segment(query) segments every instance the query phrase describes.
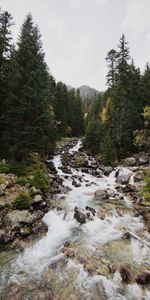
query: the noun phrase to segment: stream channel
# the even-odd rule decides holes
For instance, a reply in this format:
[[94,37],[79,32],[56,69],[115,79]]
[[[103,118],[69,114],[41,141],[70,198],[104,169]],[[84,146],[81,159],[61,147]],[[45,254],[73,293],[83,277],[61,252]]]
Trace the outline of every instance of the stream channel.
[[[55,208],[52,209],[44,216],[43,220],[48,226],[48,233],[33,245],[25,249],[23,253],[18,253],[1,266],[0,271],[0,287],[1,299],[34,300],[46,299],[61,300],[106,300],[150,300],[150,291],[149,286],[143,287],[137,284],[133,277],[139,272],[150,269],[150,236],[145,228],[142,217],[137,215],[129,198],[119,193],[119,200],[114,197],[100,201],[94,200],[94,194],[96,190],[110,190],[117,194],[116,185],[115,169],[106,177],[103,173],[101,177],[86,173],[80,168],[70,168],[71,174],[66,174],[60,169],[63,152],[55,156],[52,160],[58,173],[59,177],[63,179],[63,185],[67,187],[69,191],[56,195],[55,201]],[[97,211],[93,218],[82,225],[74,219],[74,208],[85,209],[86,206],[92,207]],[[129,284],[122,283],[122,281],[119,270],[124,264],[132,270],[133,278]],[[78,152],[82,141],[78,141],[73,147],[69,149],[69,153],[73,155]],[[123,238],[123,234],[128,230],[140,238],[138,239],[132,238],[129,240]],[[72,173],[75,177],[76,181],[80,183],[78,187],[72,185]],[[128,168],[122,168],[123,173],[133,172]],[[131,173],[130,181],[133,181]],[[104,217],[100,217],[103,211]],[[141,238],[143,243],[139,242]]]

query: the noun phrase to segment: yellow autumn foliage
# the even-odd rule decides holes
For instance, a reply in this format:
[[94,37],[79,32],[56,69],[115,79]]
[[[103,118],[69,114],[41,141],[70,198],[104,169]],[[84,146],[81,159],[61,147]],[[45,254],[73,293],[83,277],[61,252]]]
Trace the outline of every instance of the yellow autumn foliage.
[[112,102],[110,96],[107,100],[106,105],[103,106],[102,110],[100,115],[101,119],[102,122],[105,123],[108,121],[109,117],[109,112],[111,109]]

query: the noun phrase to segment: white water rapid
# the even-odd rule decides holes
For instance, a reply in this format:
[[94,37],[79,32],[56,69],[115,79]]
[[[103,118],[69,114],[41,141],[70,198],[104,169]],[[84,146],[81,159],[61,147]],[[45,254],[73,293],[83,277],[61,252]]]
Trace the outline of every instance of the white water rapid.
[[[68,259],[67,263],[60,269],[56,270],[57,277],[58,289],[62,290],[62,296],[58,300],[76,299],[79,300],[85,299],[90,300],[104,299],[109,300],[150,300],[150,293],[149,289],[143,289],[135,283],[126,285],[122,285],[118,266],[128,263],[140,269],[146,266],[150,267],[150,251],[146,244],[150,243],[150,237],[144,229],[144,224],[142,218],[135,216],[130,199],[125,197],[116,204],[116,200],[111,200],[103,207],[103,203],[100,203],[93,200],[94,192],[98,189],[109,189],[116,191],[115,173],[114,171],[107,177],[103,175],[101,178],[88,174],[76,169],[71,169],[72,173],[67,175],[60,169],[61,165],[61,154],[55,156],[52,160],[59,175],[63,180],[63,184],[72,189],[66,194],[61,194],[57,196],[59,203],[62,203],[62,210],[58,211],[57,209],[51,210],[44,216],[43,220],[48,226],[48,230],[47,234],[32,246],[28,248],[5,266],[2,273],[0,285],[4,288],[11,283],[26,284],[32,280],[39,281],[46,272],[46,271],[51,264],[64,258],[62,248],[65,241],[71,241],[75,246],[75,250],[82,256],[87,256],[92,260],[91,264],[103,258],[112,264],[116,270],[113,276],[107,276],[99,274],[90,274],[78,260]],[[86,205],[93,207],[98,213],[102,208],[107,209],[107,213],[104,219],[100,219],[97,213],[93,220],[81,225],[74,219],[74,207],[85,208]],[[122,236],[125,231],[129,231],[137,235],[141,235],[143,243],[133,238],[128,242],[123,241]],[[74,288],[78,296],[70,298],[65,293],[65,288],[63,288],[64,280]],[[72,184],[72,174],[78,177],[81,177],[81,187],[75,187]],[[69,151],[72,155],[78,151],[81,145],[81,140]],[[102,289],[104,294],[100,296],[97,291],[98,287]],[[122,172],[130,172],[127,168]],[[119,204],[120,214],[117,209]],[[57,290],[57,283],[55,286]]]

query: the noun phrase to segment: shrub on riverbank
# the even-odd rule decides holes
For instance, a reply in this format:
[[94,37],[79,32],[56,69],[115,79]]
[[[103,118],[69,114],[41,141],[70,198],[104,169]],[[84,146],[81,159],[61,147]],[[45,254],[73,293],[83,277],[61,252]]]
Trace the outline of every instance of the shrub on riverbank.
[[31,206],[32,202],[32,199],[28,192],[27,191],[25,192],[20,192],[20,193],[13,202],[12,205],[13,208],[20,209],[27,209]]
[[43,193],[47,192],[50,186],[48,178],[41,169],[37,169],[33,174],[33,178],[31,179],[30,184],[36,188],[41,190]]
[[15,162],[16,163],[12,162],[8,162],[10,163],[0,164],[0,173],[4,173],[7,174],[11,173],[18,176],[25,176],[27,173],[27,163],[22,163],[24,162],[19,163]]

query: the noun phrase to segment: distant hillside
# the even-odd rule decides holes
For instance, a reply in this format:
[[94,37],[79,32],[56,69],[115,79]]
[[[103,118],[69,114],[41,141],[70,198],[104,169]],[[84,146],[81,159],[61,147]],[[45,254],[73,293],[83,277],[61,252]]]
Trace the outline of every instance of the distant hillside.
[[80,93],[81,98],[84,100],[85,99],[92,99],[96,97],[99,93],[99,91],[95,89],[85,85],[83,85],[79,87]]
[[[100,94],[100,92],[99,91],[86,85],[83,85],[79,87],[81,99],[82,99],[84,111],[85,113],[89,111],[93,103],[94,98]],[[71,86],[67,86],[67,89],[70,90],[73,88]]]
[[89,112],[93,104],[93,102],[96,96],[98,96],[100,92],[97,90],[88,86],[84,85],[79,87],[80,93],[81,98],[83,103],[83,108],[85,113]]

